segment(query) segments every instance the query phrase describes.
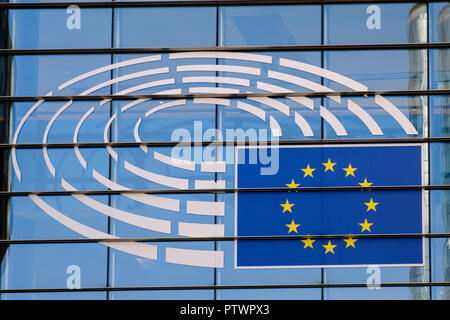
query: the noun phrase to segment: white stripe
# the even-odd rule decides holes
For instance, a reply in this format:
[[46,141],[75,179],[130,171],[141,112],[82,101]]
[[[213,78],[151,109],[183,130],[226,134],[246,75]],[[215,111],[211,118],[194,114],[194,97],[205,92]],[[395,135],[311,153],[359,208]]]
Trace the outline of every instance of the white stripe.
[[[94,106],[92,106],[82,117],[78,123],[75,129],[73,137],[73,143],[77,143],[78,139],[79,131],[82,125],[89,115],[93,113],[94,111]],[[85,170],[87,167],[87,163],[83,156],[82,156],[80,151],[78,147],[76,146],[75,145],[74,150],[74,151],[78,160]]]
[[[180,201],[176,199],[167,198],[159,196],[152,195],[139,193],[122,193],[121,195],[141,203],[147,204],[147,205],[167,210],[178,212],[180,211]],[[93,178],[97,180],[98,182],[112,190],[130,190],[130,189],[108,179],[99,173],[95,170],[93,170]]]
[[[258,81],[257,84],[257,88],[263,90],[274,93],[293,93],[293,91],[282,87],[262,82]],[[289,97],[287,98],[301,104],[311,110],[313,110],[314,104],[313,100],[309,98],[305,97]]]
[[138,104],[142,103],[146,101],[148,101],[151,99],[137,99],[127,104],[121,108],[121,112],[123,112],[137,105]]
[[243,110],[252,114],[264,121],[266,120],[266,115],[265,111],[255,106],[239,101],[237,103],[237,108]]
[[288,116],[290,115],[290,107],[285,104],[274,99],[266,97],[247,97],[248,100],[252,100],[266,105],[275,109]]
[[[108,132],[110,127],[112,123],[116,118],[117,114],[114,114],[108,121],[104,129],[104,134],[103,132],[104,138],[104,142],[107,143],[109,142],[108,136]],[[118,160],[118,155],[110,146],[106,146],[106,148],[113,159],[117,162]]]
[[418,134],[417,130],[415,128],[402,112],[394,105],[388,100],[382,96],[380,95],[375,95],[375,102],[393,117],[401,126],[407,134],[414,135]]
[[[171,230],[171,222],[167,220],[157,219],[138,215],[106,205],[101,202],[95,200],[85,195],[79,194],[73,194],[72,196],[81,202],[95,210],[101,213],[120,221],[149,230],[170,234]],[[61,184],[64,189],[68,191],[78,191],[76,189],[63,179],[61,179]]]
[[166,164],[172,166],[183,169],[193,171],[195,171],[195,163],[192,161],[184,160],[171,157],[165,155],[155,151],[153,152],[154,158],[154,159]]
[[211,180],[195,180],[195,189],[224,189],[226,188],[225,183],[225,181],[221,180],[217,181]]
[[196,223],[178,222],[178,234],[182,236],[193,237],[224,237],[224,224],[204,224]]
[[129,93],[148,88],[153,87],[165,85],[174,84],[175,80],[172,78],[168,79],[166,79],[149,82],[145,83],[135,86],[125,89],[114,94],[117,95],[125,95]]
[[177,66],[177,72],[190,71],[216,71],[231,72],[247,74],[256,75],[260,75],[262,71],[258,68],[248,67],[229,65],[180,65],[182,66]]
[[80,96],[84,96],[96,91],[102,88],[124,81],[147,76],[151,75],[155,75],[169,72],[169,68],[168,67],[164,67],[162,68],[158,68],[146,70],[141,71],[121,76],[98,84],[80,93]]
[[177,100],[164,103],[157,106],[149,110],[145,113],[145,117],[147,117],[150,115],[166,108],[182,105],[184,105],[186,104],[186,100],[184,99],[180,99],[182,100]]
[[[134,127],[134,131],[133,129],[134,134],[134,138],[136,142],[142,142],[142,141],[139,136],[139,127],[141,123],[142,119],[143,118],[139,118]],[[141,145],[140,148],[146,153],[148,153],[148,147],[145,145]]]
[[[90,239],[117,239],[118,237],[96,230],[80,223],[66,216],[57,210],[50,206],[39,197],[36,195],[29,195],[30,199],[51,217],[68,228]],[[107,246],[121,251],[150,259],[157,260],[157,247],[153,245],[149,245],[140,243],[128,242],[98,242]]]
[[225,208],[225,204],[222,202],[206,201],[196,201],[188,200],[186,203],[186,212],[191,214],[208,215],[219,216],[223,216],[224,214]]
[[208,162],[204,161],[206,162],[201,162],[201,171],[204,172],[225,172],[226,170],[226,163],[223,161],[219,161],[215,162],[215,161]]
[[241,92],[237,89],[226,88],[218,87],[190,87],[189,89],[189,93],[204,93],[223,94],[235,94]]
[[182,80],[183,83],[221,83],[237,85],[244,86],[250,86],[250,81],[246,79],[228,77],[200,76],[194,76],[190,77],[183,77]]
[[278,137],[282,135],[282,131],[280,126],[279,124],[274,117],[270,115],[269,120],[270,118],[270,126],[273,137],[274,136]]
[[217,268],[224,268],[224,258],[223,251],[194,250],[188,249],[172,248],[168,247],[170,248],[166,248],[166,262],[185,265],[204,267]]
[[93,70],[76,77],[64,83],[58,87],[58,90],[62,91],[61,90],[77,82],[95,75],[101,73],[118,68],[136,64],[155,61],[161,61],[161,55],[151,55],[153,56],[148,56],[129,60],[109,65],[99,68]]
[[280,65],[283,66],[299,70],[304,71],[332,80],[336,82],[352,89],[356,91],[367,91],[368,89],[367,87],[360,83],[340,74],[312,65],[284,58],[280,58]]
[[295,112],[294,111],[295,117],[295,123],[298,125],[302,132],[304,136],[314,136],[314,134],[309,124],[308,123],[299,113]]
[[194,104],[215,104],[219,105],[230,106],[230,101],[229,99],[215,98],[194,98],[193,101]]
[[352,112],[367,126],[370,131],[372,135],[383,135],[383,133],[381,129],[375,121],[366,111],[353,101],[352,100],[348,100],[348,109]]
[[344,127],[341,123],[329,110],[322,106],[320,108],[320,114],[330,125],[334,130],[338,136],[345,136],[348,134],[347,133]]
[[268,63],[272,63],[272,57],[258,54],[243,53],[231,52],[183,52],[179,53],[173,53],[169,54],[169,59],[175,59],[198,58],[216,58],[233,59],[250,61],[257,62]]
[[189,184],[187,179],[176,178],[162,175],[139,168],[133,165],[126,161],[124,161],[124,167],[129,171],[145,179],[159,184],[178,189],[188,189]]

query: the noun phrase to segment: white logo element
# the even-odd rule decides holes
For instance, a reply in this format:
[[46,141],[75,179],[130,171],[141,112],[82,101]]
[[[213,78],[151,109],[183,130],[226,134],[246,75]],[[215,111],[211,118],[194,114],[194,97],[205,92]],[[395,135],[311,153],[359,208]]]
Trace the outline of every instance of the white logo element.
[[81,29],[81,9],[76,5],[72,5],[67,8],[66,13],[70,15],[71,16],[67,17],[66,23],[66,27],[70,30],[77,29]]
[[368,290],[378,289],[376,290],[381,289],[380,285],[381,283],[381,271],[380,267],[376,266],[370,266],[366,268],[366,273],[371,275],[367,278],[366,284],[367,283]]
[[69,265],[66,270],[66,273],[70,275],[67,279],[66,282],[66,287],[69,289],[80,289],[81,287],[81,270],[79,266],[77,265]]
[[[154,95],[183,94],[249,94],[256,91],[263,93],[289,93],[300,91],[326,92],[326,98],[342,104],[341,96],[330,88],[302,77],[306,73],[338,84],[354,91],[369,91],[366,86],[343,75],[312,65],[288,59],[259,54],[228,52],[184,52],[168,54],[164,59],[161,54],[151,55],[107,65],[80,75],[60,85],[57,90],[63,97],[65,89],[92,77],[116,70],[119,76],[83,89],[79,96],[95,95],[98,90],[131,80],[145,79],[145,82],[121,89],[114,95],[128,95],[144,90]],[[138,118],[129,135],[140,144],[142,129],[148,121],[157,121],[159,112],[170,109],[183,110],[188,103],[199,106],[210,104],[253,117],[268,129],[264,134],[256,134],[258,144],[267,144],[268,140],[276,141],[284,135],[281,123],[291,122],[297,129],[300,137],[315,137],[312,127],[301,113],[315,111],[332,128],[337,136],[348,136],[347,130],[336,115],[328,109],[307,97],[289,97],[285,99],[250,96],[246,99],[208,98],[176,99],[161,103],[149,98],[136,99],[124,105],[107,120],[102,131],[103,142],[108,143],[111,128],[119,116]],[[225,216],[225,202],[193,198],[127,192],[119,195],[164,213],[163,217],[150,217],[114,207],[83,194],[72,194],[73,198],[99,213],[131,225],[166,235],[177,235],[183,237],[221,237],[225,235],[224,224],[210,224],[210,216]],[[192,158],[179,158],[176,147],[174,152],[165,154],[141,145],[133,159],[120,154],[123,148],[106,147],[108,155],[104,162],[114,161],[116,166],[138,179],[163,188],[182,189],[226,188],[226,181],[220,179],[220,174],[227,172],[227,158],[204,157],[204,153]],[[224,251],[177,248],[170,245],[165,248],[165,261],[171,263],[214,268],[224,268]],[[29,195],[30,199],[46,213],[61,224],[87,238],[96,239],[114,239],[119,237],[106,233],[74,220],[52,206],[37,195]],[[94,163],[89,163],[81,148],[74,146],[72,155],[80,165],[77,169],[88,178],[111,190],[130,190],[129,181],[112,180],[101,174],[103,168],[96,168]],[[136,242],[105,242],[100,243],[117,250],[152,260],[158,260],[158,245]],[[374,99],[374,103],[392,117],[407,135],[416,135],[417,131],[405,115],[387,99],[377,94]],[[383,135],[382,129],[367,111],[349,98],[343,103],[345,108],[375,136]],[[111,100],[105,99],[89,108],[77,122],[70,142],[77,143],[83,132],[83,125],[92,119],[97,110],[104,110]],[[77,191],[73,181],[57,172],[47,147],[41,149],[43,159],[50,173],[64,190]],[[69,100],[61,105],[54,114],[50,115],[41,140],[43,144],[47,143],[54,125],[77,101]],[[37,112],[46,99],[41,99],[30,108],[17,126],[12,143],[17,144],[24,125],[33,113]],[[12,164],[19,183],[27,178],[27,167],[23,166],[23,177],[14,146],[11,151]],[[195,223],[184,221],[172,221],[170,213],[181,213],[204,218],[204,223]],[[156,170],[162,166],[179,168],[186,176],[168,176],[165,170]],[[245,136],[253,132],[236,129],[231,134]],[[130,66],[143,66],[142,71],[128,72]],[[138,106],[147,108],[146,112],[136,116]],[[266,174],[272,174],[277,166],[268,166]],[[224,73],[228,76],[211,76],[211,72]],[[209,173],[217,173],[218,179],[212,180]],[[167,58],[171,65],[161,65]],[[218,59],[227,63],[216,65]],[[174,135],[180,137],[180,132],[173,131]],[[135,159],[146,160],[136,164]],[[276,161],[266,158],[267,163]],[[52,90],[47,96],[54,95]],[[48,115],[44,111],[40,116]],[[141,163],[148,164],[144,168]]]
[[377,5],[371,5],[367,7],[366,12],[368,14],[372,14],[367,18],[366,23],[366,25],[369,30],[372,30],[377,29],[377,30],[381,29],[381,8]]

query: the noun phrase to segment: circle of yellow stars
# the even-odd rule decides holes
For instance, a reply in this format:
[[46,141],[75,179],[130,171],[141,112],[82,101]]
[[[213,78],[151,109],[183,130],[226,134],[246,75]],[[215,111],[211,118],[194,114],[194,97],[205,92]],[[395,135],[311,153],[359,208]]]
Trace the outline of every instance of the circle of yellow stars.
[[[377,207],[380,203],[373,200],[372,196],[368,202],[363,202],[366,207],[366,213],[374,213],[377,211]],[[300,168],[303,173],[303,178],[314,178],[314,172],[318,168],[312,168],[308,162],[305,168]],[[355,177],[356,179],[355,173],[359,168],[353,167],[351,163],[348,163],[348,166],[341,169],[345,172],[345,178],[350,177]],[[335,172],[336,162],[332,162],[330,157],[327,162],[322,163],[324,172]],[[288,229],[288,235],[292,232],[299,233],[298,229],[302,225],[294,222],[296,221],[292,218],[290,223],[285,225]],[[282,214],[288,212],[293,213],[293,208],[296,203],[290,203],[288,198],[285,202],[279,205],[282,207]],[[314,249],[314,244],[315,240],[308,235],[305,239],[300,241],[303,242],[303,249],[309,248]],[[328,240],[327,244],[322,246],[324,249],[324,254],[329,254],[327,253],[335,254],[334,249],[337,245]],[[361,227],[361,232],[368,231],[366,232],[371,232],[371,227],[375,224],[368,221],[365,217],[364,222],[358,223]],[[358,239],[349,235],[348,238],[341,239],[345,242],[345,248],[351,247],[356,248],[355,243]],[[290,189],[294,189],[297,193],[300,183],[296,183],[293,178],[290,183],[285,185]],[[373,183],[366,180],[368,179],[364,177],[364,181],[358,183],[361,187],[366,188],[370,187]]]

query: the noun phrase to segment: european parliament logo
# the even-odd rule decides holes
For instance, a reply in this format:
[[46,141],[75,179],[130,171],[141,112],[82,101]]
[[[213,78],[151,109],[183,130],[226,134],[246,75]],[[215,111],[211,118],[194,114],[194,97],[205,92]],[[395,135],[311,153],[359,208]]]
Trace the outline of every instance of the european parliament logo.
[[[240,190],[236,200],[236,235],[244,237],[253,236],[269,238],[254,240],[237,240],[236,245],[236,268],[263,267],[362,266],[369,265],[422,265],[424,260],[424,246],[422,237],[391,237],[387,235],[413,235],[422,233],[422,190],[416,189],[370,190],[375,186],[420,186],[422,181],[421,166],[421,146],[392,145],[388,146],[342,146],[279,147],[280,168],[277,175],[259,175],[259,164],[250,164],[248,160],[254,150],[247,148],[239,148],[237,170],[237,185]],[[288,190],[274,192],[244,192],[246,188],[277,188],[284,187]],[[297,236],[293,239],[269,239],[275,236]],[[337,190],[336,187],[353,187],[357,190]]]

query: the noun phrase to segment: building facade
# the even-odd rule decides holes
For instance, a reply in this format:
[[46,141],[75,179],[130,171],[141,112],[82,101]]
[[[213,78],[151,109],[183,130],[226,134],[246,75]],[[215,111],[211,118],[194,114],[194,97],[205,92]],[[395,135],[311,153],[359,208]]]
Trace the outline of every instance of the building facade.
[[[393,299],[450,300],[450,150],[449,146],[450,4],[445,1],[339,1],[239,1],[35,2],[26,1],[0,2],[1,177],[0,218],[0,299],[24,299]],[[422,231],[417,236],[423,240],[423,262],[419,265],[362,265],[266,268],[236,268],[237,145],[241,142],[252,145],[300,146],[403,145],[421,145],[422,191]],[[268,167],[277,161],[273,153],[264,155]],[[303,173],[292,178],[303,188]],[[254,190],[262,199],[267,194],[261,190]],[[338,163],[335,170],[342,173],[343,166]],[[299,250],[306,249],[298,238]],[[348,210],[343,202],[340,211]]]

